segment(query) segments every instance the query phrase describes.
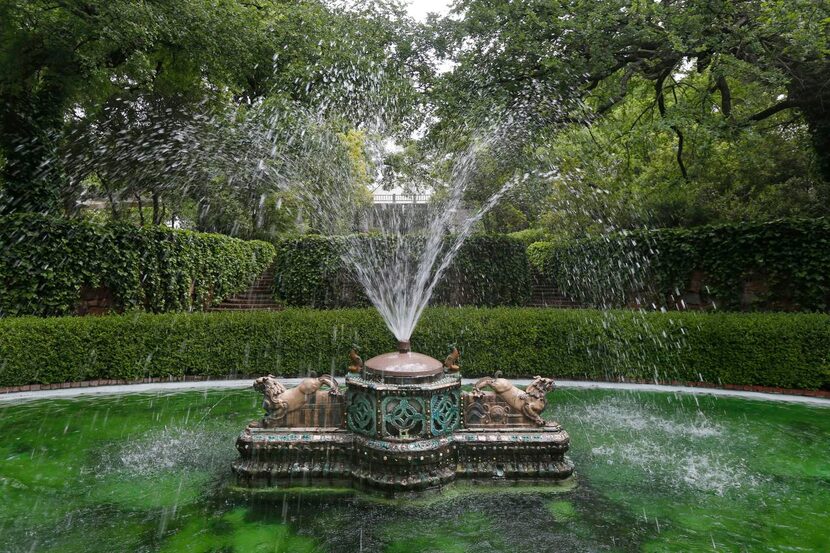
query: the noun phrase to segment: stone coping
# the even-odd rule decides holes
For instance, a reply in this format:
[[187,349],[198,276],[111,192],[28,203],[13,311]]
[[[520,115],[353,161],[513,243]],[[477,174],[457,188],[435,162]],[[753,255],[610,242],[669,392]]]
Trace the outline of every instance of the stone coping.
[[449,387],[457,386],[462,379],[457,373],[446,375],[440,379],[430,382],[420,383],[416,382],[403,384],[399,383],[395,383],[381,382],[365,378],[359,375],[351,374],[346,377],[346,384],[351,384],[369,390],[382,391],[410,391],[414,390],[423,391],[441,391]]
[[[219,380],[198,376],[189,376],[180,379],[160,378],[146,378],[134,381],[106,379],[79,382],[38,385],[40,384],[0,388],[0,402],[22,401],[99,394],[115,394],[210,389],[239,389],[250,388],[255,376]],[[556,380],[557,388],[586,388],[695,394],[797,403],[826,407],[830,407],[830,390],[797,390],[758,386],[726,385],[720,387],[712,383],[692,382],[672,382],[668,384],[655,384],[651,382],[623,382]],[[293,386],[298,384],[303,378],[280,378],[286,385]],[[531,379],[511,379],[516,385],[525,386],[531,383]],[[479,378],[462,378],[462,385],[473,385]]]

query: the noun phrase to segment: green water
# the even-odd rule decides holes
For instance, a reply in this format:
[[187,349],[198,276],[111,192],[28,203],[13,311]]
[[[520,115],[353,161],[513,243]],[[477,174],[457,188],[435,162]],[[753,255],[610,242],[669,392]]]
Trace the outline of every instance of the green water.
[[551,398],[550,416],[565,425],[572,437],[571,456],[578,470],[577,487],[554,489],[456,486],[446,494],[409,503],[380,500],[347,491],[244,493],[231,487],[229,464],[236,454],[233,444],[239,430],[259,413],[259,401],[253,391],[221,391],[115,396],[0,405],[0,551],[313,552],[379,552],[708,551],[830,551],[830,409],[744,400],[651,393],[558,390]]

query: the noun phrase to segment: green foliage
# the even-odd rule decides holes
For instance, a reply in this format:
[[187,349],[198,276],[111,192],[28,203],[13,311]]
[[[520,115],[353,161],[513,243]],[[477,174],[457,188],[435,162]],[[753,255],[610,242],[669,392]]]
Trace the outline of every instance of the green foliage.
[[543,241],[547,238],[547,234],[545,230],[540,228],[530,228],[509,233],[508,236],[523,243],[528,247],[534,243]]
[[44,174],[37,166],[49,158],[55,138],[69,121],[72,110],[81,110],[92,116],[110,97],[151,93],[169,97],[186,97],[197,100],[214,85],[232,85],[244,81],[256,59],[251,38],[261,31],[255,20],[257,10],[240,2],[224,0],[210,4],[191,1],[167,2],[151,1],[138,3],[122,0],[72,0],[55,4],[44,0],[7,0],[0,5],[0,123],[0,144],[9,158],[4,178],[15,209],[55,208],[56,197],[46,198],[39,188],[61,186],[59,174]]
[[[530,272],[524,246],[520,241],[502,235],[474,235],[467,239],[435,290],[432,302],[436,304],[493,306],[502,305],[522,305],[529,300],[531,289]],[[301,238],[286,240],[278,244],[276,262],[276,296],[288,306],[326,308],[365,306],[370,303],[340,257],[346,237],[305,236]],[[381,240],[380,237],[368,235],[361,240]]]
[[[820,175],[807,128],[798,118],[779,116],[763,126],[734,129],[731,124],[714,118],[701,119],[698,91],[709,87],[709,74],[691,73],[685,77],[684,86],[676,88],[669,107],[673,121],[685,131],[683,157],[688,179],[684,179],[678,170],[676,134],[665,124],[653,102],[653,84],[636,78],[630,83],[627,97],[590,126],[570,125],[537,151],[560,170],[548,192],[549,211],[540,221],[553,233],[573,235],[590,228],[604,228],[610,221],[621,228],[687,226],[742,220],[762,221],[793,216],[819,217],[830,214],[830,183]],[[735,108],[748,112],[762,110],[770,95],[765,86],[733,83],[732,94],[746,98]]]
[[31,214],[18,214],[0,219],[0,313],[11,315],[61,315],[75,312],[81,287],[106,286],[112,294],[116,309],[141,309],[158,312],[203,309],[248,286],[271,262],[275,253],[272,244],[255,241],[247,242],[225,236],[174,230],[163,227],[138,227],[121,224],[101,225],[85,221],[58,219]]
[[368,305],[368,301],[358,284],[354,280],[339,257],[338,251],[344,247],[344,238],[309,235],[300,238],[284,240],[277,244],[277,251],[275,261],[275,277],[276,297],[290,306],[304,306],[320,308],[329,308]]
[[[440,359],[455,345],[461,352],[462,373],[468,377],[491,375],[498,369],[507,377],[531,377],[538,374],[562,378],[611,380],[632,379],[698,381],[793,388],[830,389],[830,316],[819,314],[654,313],[516,308],[427,308],[412,340],[417,350]],[[333,370],[338,377],[344,374],[350,348],[357,344],[364,359],[392,350],[396,344],[376,311],[368,309],[328,310],[288,310],[275,312],[210,313],[48,318],[7,318],[0,321],[0,386],[98,379],[128,379],[192,375],[223,377],[269,373],[290,376]]]
[[538,241],[530,244],[527,248],[528,259],[531,266],[534,270],[541,274],[547,274],[552,277],[556,268],[553,264],[555,260],[553,256],[556,246],[553,242],[545,241]]
[[453,305],[502,306],[513,306],[522,305],[529,301],[531,293],[531,273],[524,243],[504,235],[487,234],[489,235],[473,235],[466,240],[436,289],[434,303]]
[[739,220],[767,220],[780,217],[814,217],[830,215],[830,59],[828,55],[830,3],[811,0],[670,0],[655,2],[564,0],[560,2],[494,2],[490,0],[458,0],[455,18],[435,24],[438,50],[456,63],[453,71],[442,74],[431,91],[439,121],[432,130],[436,140],[456,132],[462,121],[477,121],[503,109],[518,111],[532,138],[525,156],[517,156],[516,165],[523,169],[556,167],[547,218],[535,218],[532,209],[522,207],[532,224],[544,223],[555,233],[594,226],[606,229],[609,221],[619,227],[696,225]]
[[636,275],[624,281],[616,279],[624,301],[630,301],[633,295],[651,290],[664,299],[685,290],[694,271],[703,272],[701,287],[705,295],[721,306],[734,309],[740,305],[743,283],[749,280],[761,280],[769,290],[757,298],[755,308],[792,308],[810,311],[830,310],[830,221],[823,219],[783,219],[767,223],[741,223],[714,225],[687,229],[666,229],[631,232],[560,245],[544,242],[531,245],[527,251],[532,266],[565,290],[584,300],[602,302],[605,298],[591,297],[597,285],[605,284],[630,270]]
[[[0,211],[72,211],[84,181],[107,173],[101,183],[112,200],[132,199],[133,194],[154,195],[164,207],[177,213],[183,195],[199,201],[204,194],[184,156],[195,156],[194,150],[155,132],[158,120],[173,119],[183,113],[188,123],[199,113],[211,120],[216,109],[244,117],[249,108],[273,101],[293,103],[326,116],[337,115],[346,132],[368,114],[385,113],[393,130],[418,125],[416,74],[430,71],[424,54],[413,48],[414,26],[396,2],[374,2],[345,6],[319,0],[301,2],[228,0],[66,0],[3,0],[0,4],[0,160]],[[263,214],[256,210],[262,196],[276,192],[276,186],[239,178],[236,188],[226,184],[239,172],[227,168],[213,184],[236,196],[250,216],[241,218],[243,225]],[[56,160],[56,151],[69,147],[73,163],[86,156],[90,166],[66,175]],[[212,175],[223,171],[214,163],[199,163],[198,169]],[[80,153],[78,133],[96,136]],[[101,147],[108,139],[129,143],[123,148]],[[241,162],[244,154],[229,157]]]
[[514,233],[528,228],[528,217],[517,207],[508,201],[503,201],[495,206],[483,219],[483,225],[488,232],[497,233]]

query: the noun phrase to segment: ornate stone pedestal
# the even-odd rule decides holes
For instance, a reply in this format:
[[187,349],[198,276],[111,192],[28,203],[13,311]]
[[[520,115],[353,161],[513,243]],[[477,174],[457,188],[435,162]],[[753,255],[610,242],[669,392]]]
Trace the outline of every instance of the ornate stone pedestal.
[[502,378],[485,378],[476,383],[472,392],[462,393],[456,352],[443,363],[418,353],[401,351],[372,358],[363,364],[354,353],[344,395],[333,378],[306,379],[297,388],[287,389],[272,377],[259,378],[253,386],[264,394],[267,417],[246,427],[236,442],[241,457],[232,465],[239,484],[249,486],[353,485],[393,495],[439,488],[459,478],[482,482],[549,482],[565,479],[573,473],[573,465],[564,457],[569,445],[569,436],[558,424],[546,422],[539,416],[546,405],[546,393],[553,389],[553,381],[538,377],[524,392]]

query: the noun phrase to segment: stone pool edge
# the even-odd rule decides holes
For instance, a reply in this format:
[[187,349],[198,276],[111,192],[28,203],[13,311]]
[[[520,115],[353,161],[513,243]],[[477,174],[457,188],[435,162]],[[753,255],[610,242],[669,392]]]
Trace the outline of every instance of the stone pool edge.
[[[741,398],[755,400],[785,402],[830,408],[830,392],[802,390],[791,391],[795,393],[763,391],[757,387],[740,386],[735,388],[754,388],[750,390],[741,389],[706,387],[699,385],[656,384],[591,381],[556,380],[557,387],[564,389],[599,389],[675,393]],[[77,383],[63,385],[57,389],[50,389],[15,391],[4,391],[0,388],[0,403],[56,398],[70,398],[82,396],[168,391],[186,391],[220,389],[243,389],[251,387],[252,378],[232,380],[200,380],[173,382],[152,382],[125,384],[109,381],[105,383],[82,386]],[[295,386],[300,382],[301,378],[280,378],[286,385]],[[516,385],[523,386],[529,385],[532,379],[511,379]],[[479,379],[473,378],[466,378],[461,380],[463,385],[471,385]],[[808,395],[804,392],[813,392],[817,395]]]

